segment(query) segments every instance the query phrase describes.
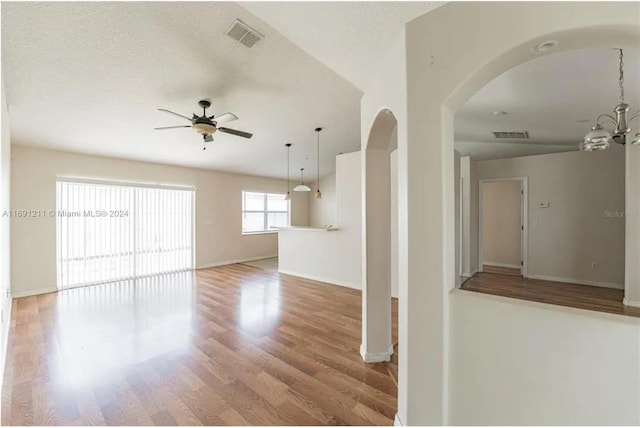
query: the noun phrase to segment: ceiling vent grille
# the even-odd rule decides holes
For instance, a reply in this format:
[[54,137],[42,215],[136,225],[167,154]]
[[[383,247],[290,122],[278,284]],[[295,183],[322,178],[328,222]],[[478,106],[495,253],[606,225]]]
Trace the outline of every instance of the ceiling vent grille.
[[230,37],[246,46],[250,48],[254,46],[256,43],[264,38],[264,36],[239,20],[236,20],[232,26],[227,32],[226,34]]
[[495,131],[491,132],[493,133],[496,139],[529,139],[529,135],[528,131]]

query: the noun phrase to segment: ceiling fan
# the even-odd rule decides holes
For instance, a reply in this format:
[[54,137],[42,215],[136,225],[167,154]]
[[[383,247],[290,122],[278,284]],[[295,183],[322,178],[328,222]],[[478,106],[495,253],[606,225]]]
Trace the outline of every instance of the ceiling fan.
[[[217,116],[213,115],[207,116],[205,110],[211,106],[210,100],[205,99],[199,101],[198,104],[203,110],[202,116],[199,116],[194,113],[192,118],[166,109],[158,109],[158,110],[180,117],[189,121],[192,125],[184,125],[160,127],[153,128],[156,130],[163,130],[179,128],[192,128],[197,132],[203,136],[204,143],[213,141],[213,134],[218,131],[229,134],[247,138],[251,138],[253,134],[246,132],[224,127],[218,127],[218,123],[231,121],[239,119],[234,113],[227,113]],[[203,151],[207,148],[203,146]]]

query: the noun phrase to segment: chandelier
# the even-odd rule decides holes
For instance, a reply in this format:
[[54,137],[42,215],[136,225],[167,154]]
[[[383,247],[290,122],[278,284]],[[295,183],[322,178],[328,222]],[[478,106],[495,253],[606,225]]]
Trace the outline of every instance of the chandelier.
[[[584,140],[580,145],[580,150],[589,151],[605,150],[609,148],[612,142],[624,145],[626,142],[626,137],[632,130],[629,126],[629,122],[640,117],[640,111],[635,112],[630,118],[629,116],[630,106],[624,102],[624,80],[623,61],[624,57],[623,50],[619,48],[619,80],[620,102],[613,110],[615,117],[609,114],[602,114],[597,118],[596,123],[592,128],[590,132],[586,134]],[[638,132],[630,143],[634,145],[640,145],[640,132]],[[604,123],[608,123],[614,127],[613,133],[602,127],[601,120],[602,118]]]

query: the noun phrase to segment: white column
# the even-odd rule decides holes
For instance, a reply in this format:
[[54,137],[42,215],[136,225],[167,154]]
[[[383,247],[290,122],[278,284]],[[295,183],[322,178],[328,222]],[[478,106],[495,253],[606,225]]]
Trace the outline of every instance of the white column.
[[624,301],[625,305],[631,306],[640,307],[640,147],[627,144],[626,149],[626,193],[625,234],[625,296]]
[[363,237],[363,257],[362,261],[363,271],[362,337],[361,354],[364,361],[370,363],[390,360],[393,350],[391,339],[391,292],[390,241],[391,237],[390,210],[390,157],[387,149],[367,149],[362,152],[363,202]]

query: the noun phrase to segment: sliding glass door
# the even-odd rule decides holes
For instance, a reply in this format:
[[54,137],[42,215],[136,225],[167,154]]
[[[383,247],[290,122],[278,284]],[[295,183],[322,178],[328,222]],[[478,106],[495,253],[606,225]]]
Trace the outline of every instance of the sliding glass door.
[[85,181],[57,180],[57,234],[58,288],[61,289],[192,269],[194,265],[194,232],[194,190],[185,188],[146,187]]

